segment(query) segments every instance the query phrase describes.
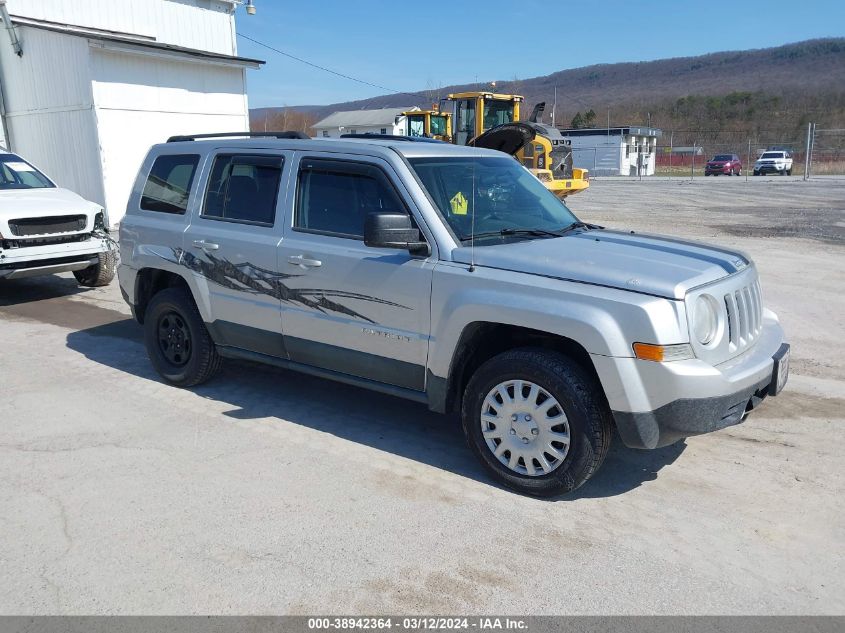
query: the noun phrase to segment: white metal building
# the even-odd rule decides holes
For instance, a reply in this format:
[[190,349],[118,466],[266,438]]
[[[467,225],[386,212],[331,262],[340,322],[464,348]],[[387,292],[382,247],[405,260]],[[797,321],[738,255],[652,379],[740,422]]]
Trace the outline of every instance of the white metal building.
[[323,119],[312,126],[317,136],[337,138],[344,134],[360,134],[369,133],[374,134],[405,135],[406,117],[402,116],[403,112],[420,110],[419,106],[400,108],[389,108],[368,110],[342,111],[336,112]]
[[660,129],[646,127],[625,126],[621,127],[578,129],[562,129],[561,134],[572,143],[574,167],[588,169],[591,176],[632,175],[653,175],[655,171],[657,139],[663,134]]
[[237,57],[234,13],[236,0],[6,0],[12,30],[0,29],[0,112],[5,146],[41,167],[55,182],[105,206],[112,227],[123,217],[129,192],[140,164],[150,146],[176,134],[249,130],[246,90],[246,68],[258,68],[261,61]]

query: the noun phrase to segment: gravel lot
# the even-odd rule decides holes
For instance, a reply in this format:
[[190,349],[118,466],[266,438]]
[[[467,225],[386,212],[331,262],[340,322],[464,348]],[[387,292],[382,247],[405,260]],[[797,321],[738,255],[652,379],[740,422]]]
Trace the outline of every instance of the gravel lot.
[[81,291],[68,276],[0,284],[0,382],[5,402],[0,437],[0,614],[379,613],[641,614],[845,614],[843,471],[845,404],[845,179],[822,178],[806,183],[797,178],[596,180],[590,190],[570,200],[583,219],[611,226],[711,240],[742,248],[757,261],[767,302],[781,317],[793,345],[792,379],[783,395],[769,400],[745,424],[652,452],[631,451],[616,442],[601,472],[573,497],[549,501],[521,497],[492,485],[465,447],[456,420],[432,415],[423,406],[280,370],[230,363],[214,382],[188,392],[163,385],[154,373],[117,287]]

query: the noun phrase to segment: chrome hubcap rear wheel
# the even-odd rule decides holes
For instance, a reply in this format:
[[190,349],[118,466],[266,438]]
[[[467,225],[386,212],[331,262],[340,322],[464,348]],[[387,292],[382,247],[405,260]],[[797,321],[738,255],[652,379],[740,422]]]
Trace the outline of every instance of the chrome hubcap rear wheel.
[[480,421],[484,440],[495,457],[510,470],[522,475],[541,476],[552,472],[562,464],[568,454],[570,443],[570,429],[567,417],[558,401],[545,389],[529,381],[519,380],[509,380],[496,385],[487,395],[482,403]]

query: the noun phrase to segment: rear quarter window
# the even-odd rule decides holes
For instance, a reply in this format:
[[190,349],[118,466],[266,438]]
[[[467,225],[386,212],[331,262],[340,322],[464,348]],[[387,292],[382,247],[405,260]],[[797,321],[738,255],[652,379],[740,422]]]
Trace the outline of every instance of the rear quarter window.
[[139,207],[144,210],[175,214],[184,214],[187,208],[191,189],[196,170],[201,156],[194,154],[184,155],[161,155],[154,162],[144,187]]

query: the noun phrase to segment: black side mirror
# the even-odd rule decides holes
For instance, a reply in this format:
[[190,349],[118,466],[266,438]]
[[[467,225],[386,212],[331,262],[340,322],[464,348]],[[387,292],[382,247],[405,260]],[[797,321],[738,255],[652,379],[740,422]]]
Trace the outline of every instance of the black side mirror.
[[365,246],[379,248],[393,248],[407,250],[413,254],[430,254],[430,249],[427,243],[421,240],[419,229],[414,228],[410,217],[402,213],[379,212],[368,214],[365,220],[364,235]]

